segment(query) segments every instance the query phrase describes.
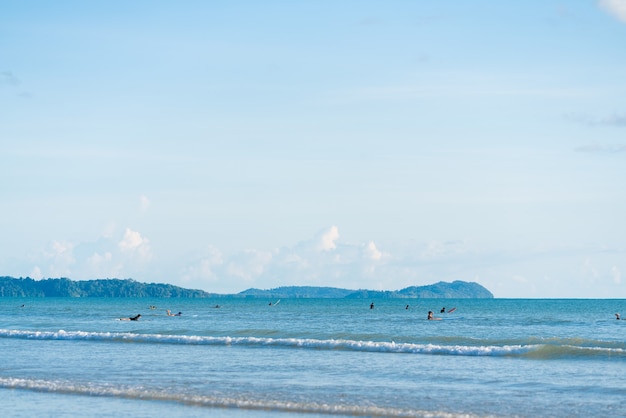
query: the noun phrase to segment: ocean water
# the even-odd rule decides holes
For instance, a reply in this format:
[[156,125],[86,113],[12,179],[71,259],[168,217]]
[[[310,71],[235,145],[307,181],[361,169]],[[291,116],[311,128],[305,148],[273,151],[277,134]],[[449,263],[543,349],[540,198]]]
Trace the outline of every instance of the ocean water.
[[[188,417],[312,417],[321,416],[456,417],[516,416],[523,417],[626,416],[626,321],[615,319],[614,312],[626,312],[626,300],[418,299],[375,300],[371,310],[369,300],[319,299],[284,299],[279,302],[260,299],[144,299],[0,298],[0,406],[3,416]],[[183,312],[181,316],[166,316],[166,309]],[[426,321],[429,309],[441,320]],[[141,313],[139,321],[118,320]],[[452,313],[439,313],[442,307],[457,309]]]

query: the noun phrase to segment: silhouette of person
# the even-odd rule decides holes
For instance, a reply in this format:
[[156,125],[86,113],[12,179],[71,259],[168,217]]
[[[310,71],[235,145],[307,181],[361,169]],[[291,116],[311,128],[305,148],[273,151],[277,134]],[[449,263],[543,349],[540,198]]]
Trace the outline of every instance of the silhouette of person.
[[133,317],[121,318],[120,319],[120,320],[131,321],[137,321],[141,316],[141,314],[139,314]]

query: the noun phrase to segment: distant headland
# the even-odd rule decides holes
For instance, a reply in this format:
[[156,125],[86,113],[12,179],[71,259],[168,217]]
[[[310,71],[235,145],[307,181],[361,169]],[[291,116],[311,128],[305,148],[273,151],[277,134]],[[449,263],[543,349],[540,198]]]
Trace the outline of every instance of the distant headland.
[[279,287],[267,290],[249,289],[237,294],[246,297],[291,298],[339,298],[362,299],[386,299],[409,298],[494,298],[493,294],[478,283],[461,281],[447,282],[442,281],[431,285],[408,287],[400,290],[390,291],[364,290],[352,290],[329,287],[294,286]]
[[38,280],[30,278],[16,278],[5,276],[0,278],[0,297],[85,297],[188,298],[212,298],[229,297],[252,298],[335,298],[364,299],[428,298],[494,298],[493,294],[478,283],[462,281],[442,282],[424,286],[413,286],[393,291],[353,290],[330,287],[300,286],[287,286],[264,290],[251,288],[235,294],[222,294],[212,293],[201,290],[187,289],[169,284],[143,283],[130,279],[103,279],[80,281],[74,281],[67,278],[53,278]]

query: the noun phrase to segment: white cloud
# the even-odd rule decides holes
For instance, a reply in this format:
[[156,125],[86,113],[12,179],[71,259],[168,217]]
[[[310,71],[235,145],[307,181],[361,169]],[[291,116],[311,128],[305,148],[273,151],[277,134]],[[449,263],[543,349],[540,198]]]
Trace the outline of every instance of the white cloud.
[[272,253],[268,251],[250,250],[246,250],[233,256],[227,266],[227,273],[229,275],[241,278],[246,281],[250,281],[262,274],[265,270],[266,266],[271,262],[273,257]]
[[53,241],[48,249],[44,250],[44,258],[48,265],[46,269],[47,273],[50,277],[66,277],[71,275],[71,266],[75,264],[76,262],[73,252],[74,246],[72,243],[65,241],[57,241]]
[[28,276],[36,280],[42,279],[43,277],[41,270],[39,267],[40,266],[35,266],[31,272],[32,273]]
[[311,263],[307,259],[301,255],[293,253],[288,254],[280,260],[278,260],[279,265],[284,268],[288,268],[294,271],[302,271],[307,269],[311,267]]
[[220,250],[212,246],[210,246],[206,254],[196,261],[184,268],[182,274],[182,280],[187,283],[197,283],[200,285],[203,283],[218,281],[220,276],[219,269],[224,263],[223,255]]
[[615,17],[621,21],[626,23],[626,0],[600,0],[599,3],[607,12]]
[[92,269],[97,270],[101,270],[102,266],[106,265],[111,262],[113,257],[111,252],[106,252],[102,255],[96,252],[91,256],[87,259],[87,263]]
[[86,274],[90,279],[107,277],[112,278],[119,277],[123,270],[123,265],[115,262],[113,253],[109,251],[106,251],[102,254],[95,252],[89,257],[87,259],[85,263]]
[[337,226],[331,226],[329,229],[321,233],[318,240],[317,247],[317,251],[328,251],[336,249],[336,242],[339,238],[339,234]]
[[[462,240],[420,242],[414,239],[405,244],[387,245],[389,252],[380,250],[374,241],[345,242],[340,239],[337,226],[332,226],[294,245],[269,250],[255,249],[225,253],[211,245],[200,254],[178,255],[169,262],[160,257],[157,263],[145,263],[152,260],[150,241],[139,232],[127,227],[116,239],[99,237],[96,241],[76,244],[64,241],[54,241],[42,252],[32,258],[17,272],[31,272],[32,278],[53,277],[67,277],[78,280],[101,278],[132,278],[142,281],[160,281],[217,293],[236,293],[251,287],[264,289],[287,285],[328,286],[357,289],[397,290],[408,286],[429,284],[442,280],[475,280],[495,292],[497,297],[574,297],[583,293],[605,298],[622,282],[620,260],[624,252],[588,249],[565,251],[561,249],[534,251],[526,249],[481,250],[475,244],[470,247]],[[563,269],[563,263],[568,263],[570,270]]]
[[105,277],[114,278],[134,277],[138,279],[151,279],[147,270],[148,262],[152,260],[150,241],[138,232],[127,227],[122,239],[118,242],[110,237],[101,237],[97,240],[92,242],[87,241],[77,244],[66,241],[55,240],[43,251],[31,259],[31,277],[35,278],[52,277],[66,277],[77,280],[86,280]]
[[365,254],[368,259],[377,261],[382,259],[383,255],[383,253],[377,249],[376,244],[372,241],[371,241],[366,245],[365,250]]
[[131,230],[130,228],[126,228],[124,236],[122,240],[118,244],[121,251],[132,251],[134,250],[143,244],[144,240],[139,232]]
[[98,254],[100,253],[95,253],[90,257],[86,261],[93,266],[99,266],[103,264],[103,263],[110,262],[112,259],[112,254],[109,252],[107,252],[103,255]]
[[135,257],[139,262],[147,262],[152,258],[149,240],[141,235],[139,232],[131,230],[130,228],[126,228],[123,239],[117,244],[122,253]]
[[73,249],[73,244],[69,242],[65,241],[58,241],[54,240],[51,245],[51,251],[47,251],[46,253],[49,258],[53,258],[57,260],[62,260],[68,262],[74,262],[72,253]]

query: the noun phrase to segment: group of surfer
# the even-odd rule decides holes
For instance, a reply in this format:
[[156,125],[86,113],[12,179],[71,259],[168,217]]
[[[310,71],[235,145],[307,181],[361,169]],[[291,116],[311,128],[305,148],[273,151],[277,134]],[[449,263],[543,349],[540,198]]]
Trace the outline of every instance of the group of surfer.
[[[119,320],[130,321],[136,321],[140,319],[142,314],[138,314],[135,316],[129,317],[119,318]],[[442,318],[435,317],[433,311],[428,311],[427,320],[441,320]],[[173,314],[169,308],[166,312],[167,316],[182,316],[182,312],[174,313]],[[442,307],[439,313],[450,313],[454,312],[457,308],[452,308],[446,312],[446,307]],[[620,313],[615,313],[616,320],[622,319]],[[270,302],[269,305],[272,306],[278,304],[280,300],[275,303]],[[374,309],[375,306],[373,302],[370,305],[370,309]],[[150,309],[156,309],[156,306],[152,305],[151,304]],[[410,309],[408,303],[405,307],[406,310]],[[215,308],[219,308],[221,305],[215,305]]]
[[[139,320],[140,317],[141,319],[141,314],[137,314],[136,316],[127,317],[119,318],[119,320],[126,321],[135,321]],[[173,313],[168,309],[166,312],[167,316],[182,316],[182,312],[179,311],[178,313]],[[150,309],[153,309],[157,307],[151,306],[150,305]]]
[[[434,315],[433,311],[429,311],[427,317],[428,320],[440,320],[443,318],[434,317]],[[446,307],[442,307],[440,311],[440,313],[451,313],[455,311],[456,307],[446,311]],[[370,310],[372,310],[375,308],[375,304],[372,302],[370,305]],[[408,305],[405,305],[405,310],[409,309],[410,305],[406,304]],[[620,314],[615,314],[618,315]]]

